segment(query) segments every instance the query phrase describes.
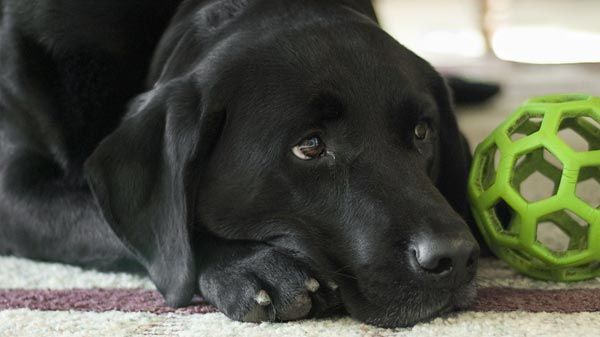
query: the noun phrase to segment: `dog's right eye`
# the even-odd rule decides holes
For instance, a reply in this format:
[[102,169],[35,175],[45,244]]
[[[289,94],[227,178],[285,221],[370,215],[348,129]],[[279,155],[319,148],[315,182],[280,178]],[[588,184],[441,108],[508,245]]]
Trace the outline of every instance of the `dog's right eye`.
[[419,122],[415,127],[414,131],[414,135],[416,139],[420,141],[424,141],[428,139],[429,138],[431,133],[431,129],[428,123],[424,122]]
[[318,136],[314,136],[305,139],[295,146],[292,149],[293,154],[300,159],[305,160],[309,160],[321,157],[326,153],[326,147],[323,141]]

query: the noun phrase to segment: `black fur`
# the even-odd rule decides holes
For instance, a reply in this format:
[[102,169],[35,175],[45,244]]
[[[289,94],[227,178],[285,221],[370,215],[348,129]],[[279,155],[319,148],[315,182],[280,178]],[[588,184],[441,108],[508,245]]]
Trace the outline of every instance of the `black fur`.
[[[198,292],[234,319],[247,321],[288,320],[324,315],[344,309],[357,319],[382,326],[405,326],[469,303],[474,294],[473,277],[477,247],[462,217],[468,217],[465,189],[470,153],[456,126],[446,85],[430,65],[394,41],[378,27],[373,9],[368,0],[218,0],[206,1],[78,0],[66,1],[3,0],[0,51],[0,253],[98,268],[145,269],[171,306],[183,306]],[[291,149],[303,139],[318,136],[328,146],[323,156],[306,162],[294,156]],[[436,255],[430,269],[423,260],[440,249],[456,258],[449,265]],[[421,122],[431,125],[430,136],[422,141],[415,138],[414,126]],[[265,289],[272,302],[259,304],[254,297]]]

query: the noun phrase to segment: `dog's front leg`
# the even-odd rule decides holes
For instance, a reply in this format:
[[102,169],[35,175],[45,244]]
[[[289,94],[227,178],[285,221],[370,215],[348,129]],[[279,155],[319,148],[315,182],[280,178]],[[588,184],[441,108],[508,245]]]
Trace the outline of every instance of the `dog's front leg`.
[[287,321],[325,315],[342,308],[335,284],[321,277],[305,263],[294,257],[283,249],[260,243],[241,241],[214,240],[202,247],[202,255],[198,258],[199,286],[202,296],[232,319],[248,322],[275,321]]

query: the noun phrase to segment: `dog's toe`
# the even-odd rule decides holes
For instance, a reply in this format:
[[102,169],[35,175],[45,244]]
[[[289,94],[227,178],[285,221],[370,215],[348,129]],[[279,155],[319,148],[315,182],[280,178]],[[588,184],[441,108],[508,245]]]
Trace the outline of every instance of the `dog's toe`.
[[312,307],[312,303],[311,299],[309,295],[305,293],[306,294],[300,294],[294,297],[290,303],[283,307],[281,309],[277,314],[278,319],[285,321],[289,321],[301,319],[307,317]]
[[309,278],[305,283],[306,288],[309,292],[314,293],[318,291],[320,287],[320,283],[315,279],[313,278]]
[[266,291],[264,290],[260,290],[254,298],[255,301],[261,306],[267,306],[271,304],[272,302],[270,297]]
[[[240,321],[257,323],[267,321],[271,321],[275,320],[275,313],[272,307],[272,301],[268,293],[264,290],[260,290],[253,299],[254,301],[247,310],[243,310],[241,317],[239,314],[227,315]],[[235,310],[238,312],[240,310]]]

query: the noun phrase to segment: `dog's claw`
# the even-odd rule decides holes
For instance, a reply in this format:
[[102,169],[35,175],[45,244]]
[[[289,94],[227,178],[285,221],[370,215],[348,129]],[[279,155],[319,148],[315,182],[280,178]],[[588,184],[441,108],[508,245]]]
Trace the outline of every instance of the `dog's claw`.
[[271,304],[272,302],[270,297],[268,293],[264,290],[260,290],[256,295],[254,298],[257,303],[261,306],[267,306]]
[[334,291],[338,289],[339,287],[336,282],[331,281],[329,281],[328,280],[327,285],[330,289]]
[[315,279],[313,278],[309,278],[305,283],[306,288],[309,292],[313,293],[317,292],[320,287],[320,286],[319,282]]

